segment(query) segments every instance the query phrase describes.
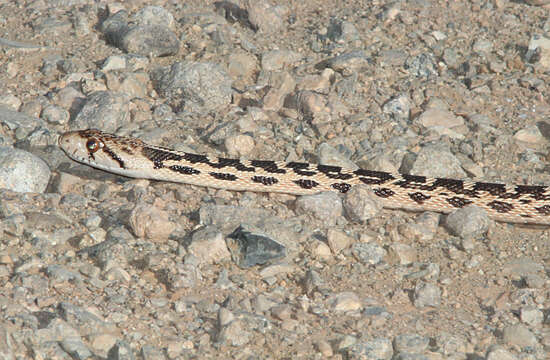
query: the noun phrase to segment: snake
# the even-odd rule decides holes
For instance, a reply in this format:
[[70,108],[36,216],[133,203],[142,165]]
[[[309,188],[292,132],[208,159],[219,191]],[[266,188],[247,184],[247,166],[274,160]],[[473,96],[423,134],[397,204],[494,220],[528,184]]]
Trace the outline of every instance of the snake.
[[80,163],[102,170],[127,177],[173,182],[234,191],[245,191],[309,195],[329,191],[346,194],[356,185],[366,185],[384,208],[414,211],[431,211],[447,214],[470,205],[474,205],[485,210],[490,218],[500,222],[550,225],[550,191],[547,185],[516,185],[404,174],[364,169],[353,169],[329,165],[268,160],[245,160],[217,157],[174,150],[160,146],[151,145],[137,138],[112,134],[95,129],[67,131],[59,137],[58,144],[68,157]]

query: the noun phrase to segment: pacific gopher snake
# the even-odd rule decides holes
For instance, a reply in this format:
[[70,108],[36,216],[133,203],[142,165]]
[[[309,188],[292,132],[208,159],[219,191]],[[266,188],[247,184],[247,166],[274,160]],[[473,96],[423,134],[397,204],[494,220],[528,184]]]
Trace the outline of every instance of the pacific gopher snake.
[[427,210],[446,213],[468,205],[475,205],[486,210],[490,217],[499,221],[518,223],[550,224],[550,191],[547,186],[515,185],[468,181],[391,173],[363,169],[351,170],[335,166],[319,165],[297,162],[280,162],[268,160],[243,160],[220,158],[210,158],[204,155],[181,152],[147,144],[136,138],[117,136],[92,129],[64,133],[59,139],[59,145],[69,157],[76,161],[110,172],[134,178],[144,178],[239,191],[277,192],[300,195],[329,191],[346,192],[354,185],[363,184],[369,185],[382,202],[383,206],[388,208],[412,210]]

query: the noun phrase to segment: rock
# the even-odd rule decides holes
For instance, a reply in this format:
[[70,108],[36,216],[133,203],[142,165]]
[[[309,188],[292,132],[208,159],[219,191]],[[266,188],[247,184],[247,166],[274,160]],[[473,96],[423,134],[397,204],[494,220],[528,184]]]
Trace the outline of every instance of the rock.
[[439,126],[447,128],[450,128],[464,125],[464,121],[462,117],[458,117],[448,110],[436,108],[431,108],[424,111],[415,121],[427,128],[437,127]]
[[517,360],[518,358],[508,351],[502,347],[494,346],[488,350],[486,356],[485,360]]
[[537,326],[541,325],[544,319],[544,315],[542,311],[537,308],[533,306],[525,306],[520,309],[520,318],[522,322],[528,325],[533,326]]
[[244,7],[247,11],[249,20],[253,27],[253,29],[257,29],[261,32],[272,33],[280,32],[283,28],[284,24],[284,19],[288,13],[288,9],[284,6],[273,6],[264,0],[245,0]]
[[347,351],[349,357],[357,359],[370,359],[389,360],[393,358],[394,353],[392,344],[390,340],[386,338],[373,338],[375,339],[364,341],[359,341],[350,347]]
[[218,342],[232,346],[241,346],[246,344],[250,341],[252,337],[252,333],[246,331],[243,323],[239,320],[234,320],[227,325],[220,329],[217,338]]
[[278,242],[267,235],[249,226],[243,226],[241,225],[232,233],[227,237],[226,242],[232,257],[236,264],[242,268],[247,268],[256,265],[260,265],[286,256],[286,249],[284,245]]
[[253,150],[255,146],[255,141],[251,136],[243,134],[237,134],[239,135],[230,136],[226,138],[224,144],[227,151],[230,156],[239,158],[246,155],[250,154]]
[[386,251],[381,247],[377,244],[371,243],[354,243],[351,249],[352,253],[357,260],[364,264],[369,265],[375,265],[379,263],[383,260],[386,255]]
[[36,156],[23,150],[16,149],[9,147],[0,147],[0,188],[8,189],[19,192],[32,192],[41,193],[45,191],[49,181],[51,173],[49,167],[43,160]]
[[69,122],[71,130],[77,130],[91,128],[99,128],[107,132],[115,132],[129,121],[129,100],[127,96],[122,94],[105,91],[99,91],[89,95],[84,105],[73,120]]
[[333,192],[323,192],[318,194],[301,196],[296,201],[296,207],[298,212],[308,214],[319,220],[331,225],[335,224],[338,217],[342,215],[342,202],[339,196]]
[[[466,174],[462,168],[460,162],[457,157],[452,154],[447,147],[435,144],[437,145],[428,145],[422,148],[417,155],[413,165],[410,169],[403,169],[405,173],[409,173],[415,175],[428,175],[431,177],[436,177],[460,179],[466,178]],[[408,168],[407,164],[404,165]]]
[[445,223],[446,228],[453,234],[462,238],[474,238],[487,232],[491,221],[486,211],[476,206],[471,205],[456,210],[447,216]]
[[163,25],[137,25],[128,28],[121,37],[117,45],[127,53],[137,54],[145,56],[151,55],[157,57],[173,55],[178,53],[180,46],[179,38],[167,27]]
[[347,248],[354,242],[353,239],[348,236],[342,231],[334,229],[329,229],[327,233],[327,241],[328,245],[334,254],[338,254],[343,250]]
[[339,72],[345,75],[350,75],[353,73],[358,72],[369,65],[369,60],[365,52],[361,50],[345,53],[329,59],[321,63],[321,67],[328,67],[337,72]]
[[156,25],[160,25],[168,27],[170,29],[175,30],[176,23],[172,14],[161,6],[145,6],[138,11],[133,15],[131,19],[135,22],[141,25],[145,25],[149,26]]
[[191,235],[191,242],[188,247],[188,251],[199,259],[200,263],[211,263],[218,264],[231,258],[231,255],[226,245],[226,243],[222,234],[215,226],[208,226],[198,230]]
[[343,312],[356,311],[361,310],[363,306],[359,298],[356,293],[350,292],[342,292],[331,296],[328,298],[328,302],[331,304],[333,311],[338,312]]
[[286,96],[291,93],[294,89],[296,84],[294,79],[291,74],[286,71],[280,72],[273,72],[270,76],[268,82],[270,87],[263,99],[263,110],[278,111],[283,107]]
[[394,351],[401,353],[424,353],[428,348],[430,340],[428,337],[424,337],[417,334],[406,333],[396,336],[393,341]]
[[352,221],[363,223],[377,216],[382,210],[382,201],[374,193],[370,186],[364,185],[356,185],[351,188],[351,190],[346,193],[344,198],[343,205],[347,217]]
[[428,306],[436,307],[440,306],[441,302],[441,291],[438,286],[434,285],[434,284],[422,281],[418,281],[415,287],[414,296],[414,305],[420,308]]
[[504,328],[502,334],[503,341],[510,345],[515,346],[522,347],[532,347],[537,344],[537,340],[535,336],[526,326],[519,324],[515,325],[511,325]]
[[137,204],[130,214],[128,221],[131,229],[135,236],[164,242],[176,227],[174,223],[169,220],[169,217],[167,212],[147,204]]
[[401,95],[390,100],[383,105],[383,111],[385,114],[389,114],[395,118],[407,120],[410,116],[410,112],[413,105],[410,99],[407,95]]
[[289,67],[294,67],[302,59],[302,55],[296,52],[288,50],[272,50],[262,54],[261,66],[264,71],[279,71],[284,70]]
[[202,63],[196,62],[176,62],[169,67],[157,69],[151,75],[155,89],[163,96],[169,99],[175,111],[182,111],[184,108],[190,111],[198,111],[206,106],[212,111],[227,105],[231,102],[231,96],[232,92],[231,87],[232,81],[228,74],[217,64],[206,62]]

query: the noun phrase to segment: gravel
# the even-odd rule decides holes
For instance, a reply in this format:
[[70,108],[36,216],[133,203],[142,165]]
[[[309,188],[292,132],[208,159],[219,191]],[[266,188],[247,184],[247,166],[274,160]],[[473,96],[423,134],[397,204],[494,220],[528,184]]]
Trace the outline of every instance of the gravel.
[[550,357],[549,229],[495,223],[476,207],[467,207],[451,215],[383,210],[368,186],[356,186],[344,196],[331,192],[299,197],[282,194],[241,193],[119,177],[73,163],[56,146],[57,136],[70,129],[95,128],[141,138],[156,145],[216,156],[311,162],[347,167],[526,184],[550,184],[546,163],[550,136],[550,25],[547,1],[394,1],[330,3],[314,0],[292,3],[281,1],[162,1],[100,2],[91,0],[11,1],[0,3],[0,322],[0,359],[185,359],[189,358],[404,359],[546,359]]

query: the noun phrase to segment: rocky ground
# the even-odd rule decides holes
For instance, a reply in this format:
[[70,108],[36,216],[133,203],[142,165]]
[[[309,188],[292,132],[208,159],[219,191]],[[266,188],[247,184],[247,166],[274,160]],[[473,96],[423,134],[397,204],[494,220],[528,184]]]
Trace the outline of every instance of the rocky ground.
[[549,157],[550,21],[545,1],[279,1],[175,1],[11,0],[0,5],[0,359],[176,359],[205,358],[267,359],[546,359],[550,357],[550,234],[547,228],[496,223],[474,208],[446,217],[439,214],[381,210],[362,186],[343,196],[332,192],[308,196],[242,193],[118,177],[74,163],[57,147],[57,136],[70,129],[93,128],[139,137],[147,142],[191,152],[238,158],[300,161],[438,176],[526,184],[550,184],[547,162]]

